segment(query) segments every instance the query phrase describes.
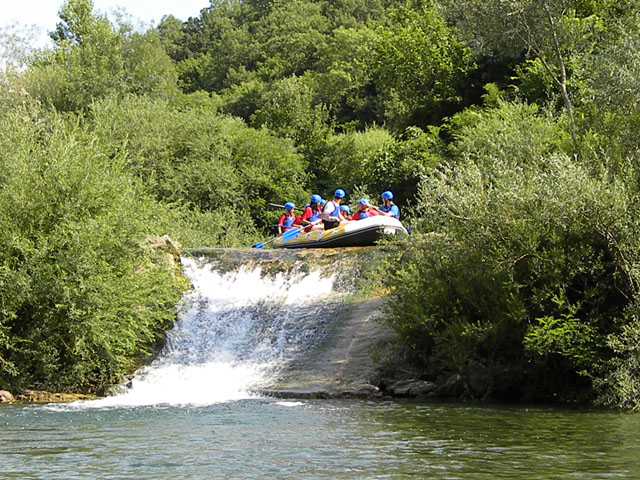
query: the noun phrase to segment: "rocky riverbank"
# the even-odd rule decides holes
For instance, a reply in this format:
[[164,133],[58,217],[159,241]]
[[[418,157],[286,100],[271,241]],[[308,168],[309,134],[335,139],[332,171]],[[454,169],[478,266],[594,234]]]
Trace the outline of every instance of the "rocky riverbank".
[[0,390],[0,403],[68,403],[79,400],[88,400],[96,398],[96,397],[89,395],[73,393],[65,393],[30,390],[22,390],[15,393],[15,394],[5,390]]
[[490,391],[491,379],[483,365],[469,365],[465,371],[455,374],[435,376],[426,381],[424,372],[417,371],[401,359],[395,350],[394,333],[379,321],[383,299],[375,298],[350,303],[335,321],[327,337],[313,350],[281,372],[279,378],[266,388],[262,389],[262,393],[281,398],[367,398],[394,397],[424,399],[433,398],[463,398],[486,399]]

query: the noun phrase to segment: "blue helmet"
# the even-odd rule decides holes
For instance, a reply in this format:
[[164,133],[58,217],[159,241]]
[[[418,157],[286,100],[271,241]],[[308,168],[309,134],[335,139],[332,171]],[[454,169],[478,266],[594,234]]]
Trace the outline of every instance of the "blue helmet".
[[363,198],[358,201],[358,204],[362,205],[366,205],[370,202],[367,199]]
[[323,199],[319,196],[321,195],[313,194],[311,197],[310,202],[313,203],[321,202],[322,200]]
[[334,197],[339,198],[344,198],[345,196],[345,191],[341,189],[337,189],[334,194]]
[[381,195],[383,199],[387,199],[389,200],[393,199],[393,193],[391,191],[387,191],[383,192],[382,195]]
[[340,209],[343,211],[349,214],[350,212],[350,207],[347,205],[342,205],[341,204]]
[[291,202],[286,202],[284,206],[285,209],[288,210],[293,210],[295,208],[295,204]]

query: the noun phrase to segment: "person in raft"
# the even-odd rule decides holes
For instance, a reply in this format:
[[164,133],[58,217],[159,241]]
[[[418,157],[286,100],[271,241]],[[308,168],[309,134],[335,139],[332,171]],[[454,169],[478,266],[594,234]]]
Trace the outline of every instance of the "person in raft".
[[369,217],[380,215],[369,202],[367,199],[363,198],[358,201],[358,209],[353,216],[353,220],[362,220]]
[[285,232],[294,228],[294,224],[296,223],[296,217],[294,213],[295,205],[291,202],[287,202],[284,206],[285,212],[280,218],[278,224],[278,234],[281,235]]
[[340,210],[340,204],[346,195],[343,189],[337,189],[334,194],[334,200],[327,202],[320,216],[323,222],[325,230],[327,230],[338,227],[342,223],[347,221],[342,214]]
[[322,212],[321,202],[322,198],[318,194],[313,194],[311,197],[310,202],[305,208],[300,218],[299,223],[305,227],[305,231],[310,231],[314,226],[320,222],[320,216]]
[[340,205],[340,209],[342,214],[345,219],[349,221],[353,220],[352,216],[351,215],[350,207],[347,205]]
[[375,209],[382,215],[389,216],[398,219],[400,218],[400,212],[398,206],[394,204],[393,199],[394,197],[392,191],[386,191],[381,194],[383,204]]

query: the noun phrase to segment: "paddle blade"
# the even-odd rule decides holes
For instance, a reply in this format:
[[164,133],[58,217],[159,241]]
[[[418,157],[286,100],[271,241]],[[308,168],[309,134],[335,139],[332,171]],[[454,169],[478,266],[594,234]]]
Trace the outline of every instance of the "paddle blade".
[[295,228],[284,232],[282,236],[283,242],[285,242],[295,237],[300,233],[301,229],[302,228]]
[[251,248],[261,248],[267,243],[265,242],[260,242],[258,243],[257,243],[251,246]]

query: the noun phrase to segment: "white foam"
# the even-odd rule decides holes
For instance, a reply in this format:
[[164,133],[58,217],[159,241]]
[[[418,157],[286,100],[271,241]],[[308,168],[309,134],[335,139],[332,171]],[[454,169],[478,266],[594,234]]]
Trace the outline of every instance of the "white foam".
[[305,405],[305,403],[296,401],[278,401],[280,402],[276,402],[276,405],[285,407],[289,408],[303,406]]
[[267,383],[287,348],[291,349],[292,334],[289,330],[296,327],[296,311],[305,306],[314,306],[320,299],[329,297],[332,293],[334,277],[322,276],[320,271],[302,274],[263,276],[261,270],[245,268],[222,274],[214,270],[208,265],[200,266],[192,259],[184,258],[183,265],[195,288],[183,298],[179,319],[168,336],[166,346],[161,355],[150,365],[136,372],[127,389],[121,394],[90,402],[76,402],[73,407],[96,408],[120,406],[173,405],[206,405],[255,398],[254,389]]

